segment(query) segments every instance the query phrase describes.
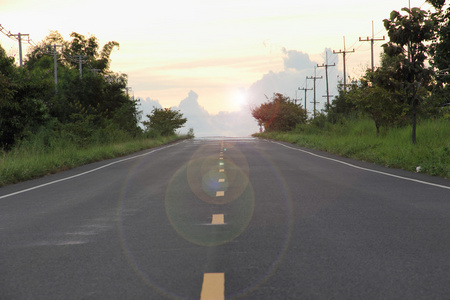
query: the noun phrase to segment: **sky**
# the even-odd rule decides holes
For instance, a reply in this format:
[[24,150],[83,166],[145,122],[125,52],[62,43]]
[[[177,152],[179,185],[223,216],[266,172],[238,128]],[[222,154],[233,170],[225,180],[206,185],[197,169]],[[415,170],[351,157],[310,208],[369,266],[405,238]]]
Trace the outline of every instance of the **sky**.
[[[325,69],[316,67],[328,61],[328,74],[330,95],[336,95],[336,86],[343,77],[342,55],[333,53],[344,49],[344,35],[346,50],[356,50],[346,56],[347,75],[354,78],[360,76],[370,64],[370,43],[358,41],[372,36],[372,20],[375,39],[387,36],[382,22],[391,12],[408,6],[408,0],[349,1],[239,0],[215,1],[207,0],[127,1],[93,0],[0,0],[0,24],[11,33],[29,34],[31,39],[36,43],[42,40],[53,30],[60,32],[66,40],[70,40],[70,32],[76,32],[86,36],[93,35],[99,39],[101,46],[109,41],[117,41],[121,48],[113,50],[111,69],[116,72],[128,74],[129,85],[135,98],[141,99],[144,116],[151,112],[152,107],[173,107],[180,110],[189,119],[186,128],[193,127],[196,135],[248,135],[259,130],[250,114],[250,108],[266,101],[275,93],[281,93],[304,104],[305,93],[297,88],[313,88],[313,80],[306,80],[307,76],[323,77],[316,80],[316,92],[317,110],[324,107],[326,90]],[[18,43],[0,32],[0,43],[7,53],[18,61]],[[374,49],[375,66],[379,63],[380,47],[385,41],[376,41]],[[312,112],[314,91],[307,91],[307,110]],[[412,7],[431,8],[425,1],[410,0]],[[23,47],[25,54],[29,46],[24,42]]]

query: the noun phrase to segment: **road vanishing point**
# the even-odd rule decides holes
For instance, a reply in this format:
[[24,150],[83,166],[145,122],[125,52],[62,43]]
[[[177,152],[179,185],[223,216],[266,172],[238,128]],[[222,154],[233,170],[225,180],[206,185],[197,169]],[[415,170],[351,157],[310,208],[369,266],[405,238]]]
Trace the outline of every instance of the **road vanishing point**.
[[450,292],[450,184],[449,180],[379,166],[302,148],[285,143],[251,138],[229,138],[216,137],[186,140],[115,159],[94,163],[42,178],[0,188],[0,299],[318,299],[448,299]]

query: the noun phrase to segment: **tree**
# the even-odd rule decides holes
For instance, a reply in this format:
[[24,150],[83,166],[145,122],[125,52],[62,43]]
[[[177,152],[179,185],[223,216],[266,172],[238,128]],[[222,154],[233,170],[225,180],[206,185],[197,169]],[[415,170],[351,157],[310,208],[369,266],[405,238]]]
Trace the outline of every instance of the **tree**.
[[372,85],[370,81],[362,79],[358,87],[348,92],[348,96],[351,102],[355,104],[358,110],[370,116],[375,123],[377,134],[379,134],[381,127],[387,128],[401,123],[405,114],[405,106],[401,102],[399,103],[395,94],[378,85]]
[[432,54],[431,64],[434,66],[437,71],[435,87],[433,91],[432,99],[434,103],[434,108],[433,115],[435,115],[443,112],[442,108],[450,102],[450,5],[446,10],[442,10],[442,7],[444,0],[438,0],[437,4],[433,3],[434,6],[438,11],[439,28],[437,32],[436,42],[430,46]]
[[[349,99],[348,95],[347,90],[343,88],[343,85],[338,85],[338,95],[333,99],[331,104],[326,104],[325,109],[327,120],[332,123],[335,124],[339,122],[343,122],[347,118],[352,118],[355,113],[356,109],[356,105]],[[349,86],[351,87],[354,85],[350,84]]]
[[266,131],[288,131],[294,129],[297,124],[301,124],[306,122],[307,116],[306,111],[299,105],[295,104],[287,97],[279,93],[274,93],[272,100],[262,104],[258,107],[252,109],[252,115],[257,121],[259,125],[263,125]]
[[384,19],[384,25],[388,33],[390,41],[383,45],[385,53],[392,57],[397,56],[401,57],[401,62],[398,69],[402,84],[402,90],[404,93],[404,101],[409,104],[411,108],[412,128],[412,142],[416,144],[416,125],[417,111],[420,105],[422,99],[419,94],[425,89],[429,89],[432,81],[433,75],[432,69],[425,66],[425,62],[430,52],[426,43],[434,40],[438,24],[435,14],[416,8],[409,9],[405,7],[401,10],[407,13],[403,15],[397,11],[392,11],[389,19]]
[[14,64],[14,59],[7,57],[5,50],[0,45],[0,147],[6,149],[10,149],[15,143],[29,132],[35,130],[41,125],[45,124],[48,119],[48,111],[44,102],[43,91],[48,87],[41,77],[42,74],[32,73],[25,69],[21,68],[17,68]]
[[347,94],[348,101],[356,106],[357,110],[369,116],[375,124],[378,135],[381,127],[388,128],[396,125],[400,125],[404,123],[405,117],[409,110],[409,106],[404,101],[404,94],[402,90],[402,76],[398,72],[404,57],[398,56],[389,56],[384,53],[381,57],[381,66],[377,68],[373,71],[369,69],[366,70],[366,74],[357,82],[352,84]]
[[144,121],[143,125],[147,127],[147,130],[154,130],[159,132],[162,136],[167,136],[175,134],[176,129],[182,128],[187,121],[187,118],[183,118],[183,114],[177,110],[173,110],[169,108],[156,108],[154,107],[150,115],[146,115],[149,119],[149,121]]

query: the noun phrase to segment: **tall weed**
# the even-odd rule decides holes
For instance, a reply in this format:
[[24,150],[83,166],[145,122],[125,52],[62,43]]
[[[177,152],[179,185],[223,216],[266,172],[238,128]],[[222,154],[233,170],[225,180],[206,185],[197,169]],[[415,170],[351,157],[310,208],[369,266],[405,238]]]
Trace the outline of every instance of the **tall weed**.
[[309,148],[317,149],[352,158],[376,163],[384,166],[422,172],[432,175],[450,178],[450,119],[441,118],[434,120],[424,120],[417,125],[417,142],[414,146],[411,141],[411,126],[400,127],[382,131],[377,135],[375,127],[372,121],[367,119],[356,119],[334,124],[328,123],[324,125],[321,121],[317,127],[315,123],[299,125],[294,131],[286,133],[264,133],[254,135],[288,142]]
[[22,140],[10,152],[0,151],[0,186],[10,184],[43,176],[85,164],[97,161],[125,155],[138,151],[158,146],[178,139],[187,138],[184,136],[170,136],[162,137],[156,134],[151,134],[151,138],[144,133],[136,137],[131,137],[125,132],[118,130],[99,130],[93,133],[86,141],[84,137],[81,139],[67,131],[63,130],[53,130],[46,128],[40,128],[36,134]]

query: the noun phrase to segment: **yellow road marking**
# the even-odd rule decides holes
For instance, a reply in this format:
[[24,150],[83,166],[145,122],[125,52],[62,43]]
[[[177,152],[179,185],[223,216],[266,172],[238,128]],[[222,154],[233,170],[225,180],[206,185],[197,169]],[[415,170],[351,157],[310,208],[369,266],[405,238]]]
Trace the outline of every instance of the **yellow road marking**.
[[219,169],[219,172],[224,172],[224,169]]
[[225,164],[222,162],[220,162],[219,165],[223,166]]
[[205,273],[204,275],[202,289],[200,299],[203,300],[220,300],[225,299],[225,291],[224,282],[225,280],[224,273]]
[[218,182],[220,183],[225,182],[225,179],[221,178],[223,179],[219,179]]
[[221,160],[223,160],[223,157],[218,158]]
[[211,224],[224,224],[224,214],[213,214],[212,216],[212,220]]
[[217,191],[216,193],[216,197],[220,197],[224,196],[224,191]]

